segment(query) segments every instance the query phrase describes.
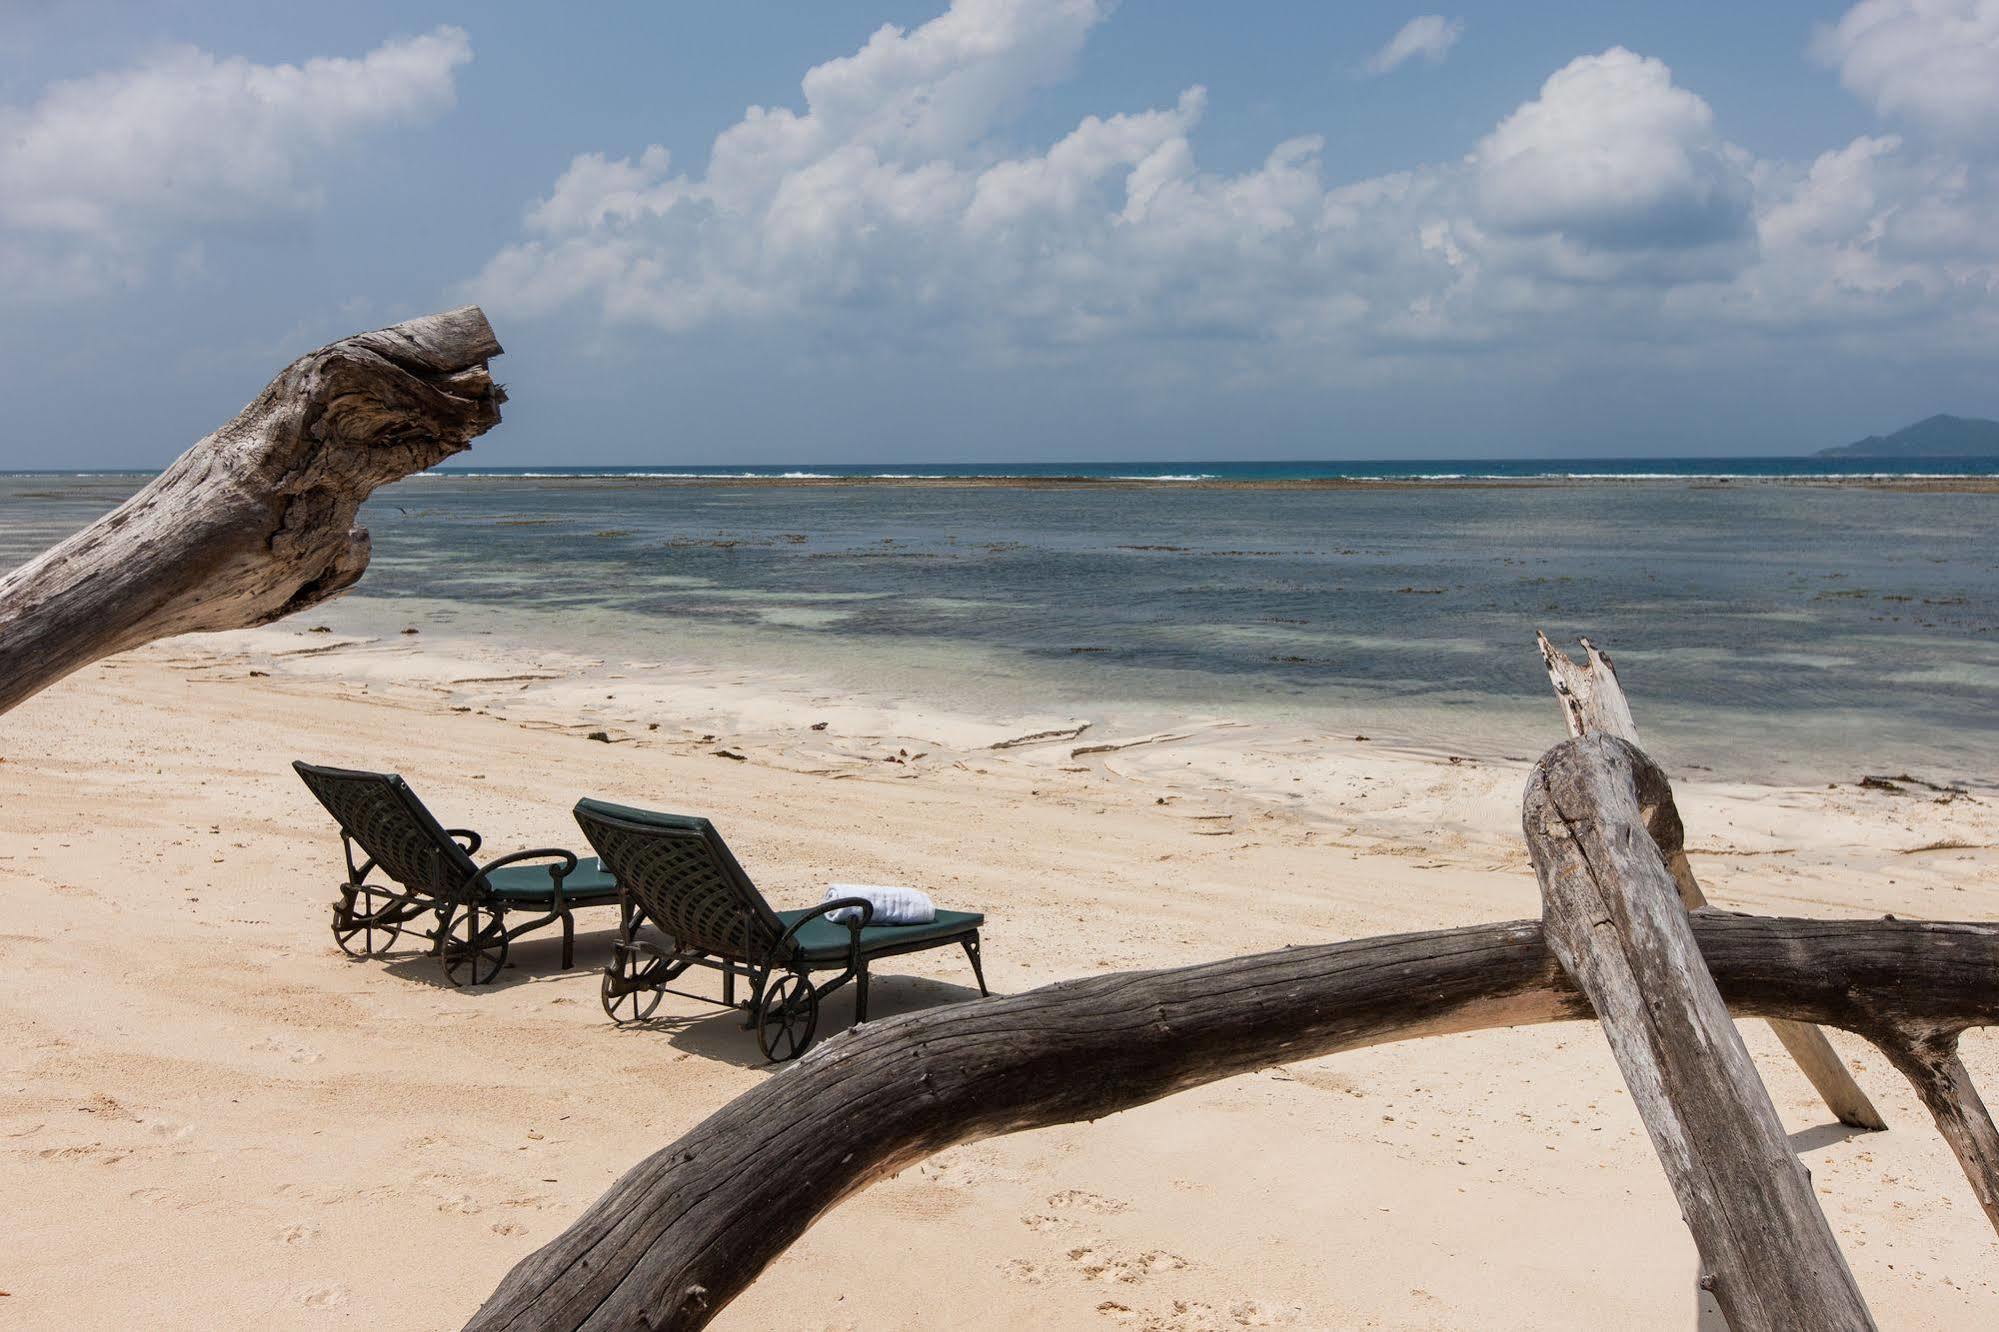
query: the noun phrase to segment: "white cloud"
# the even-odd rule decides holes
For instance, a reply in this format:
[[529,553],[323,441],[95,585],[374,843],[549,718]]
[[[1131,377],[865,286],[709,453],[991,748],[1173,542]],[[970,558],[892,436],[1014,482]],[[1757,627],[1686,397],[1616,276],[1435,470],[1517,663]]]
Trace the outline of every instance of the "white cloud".
[[1367,72],[1377,75],[1388,73],[1411,59],[1419,57],[1431,64],[1440,63],[1463,34],[1464,20],[1440,15],[1423,15],[1409,21],[1366,63]]
[[316,58],[299,65],[261,65],[185,47],[172,48],[130,68],[53,84],[31,106],[0,106],[0,233],[9,250],[46,256],[79,282],[93,275],[133,280],[144,271],[144,251],[171,232],[203,223],[252,219],[317,208],[325,192],[315,170],[331,153],[366,133],[423,119],[453,103],[455,70],[472,58],[465,32],[443,26],[428,35],[387,42],[360,58]]
[[1599,55],[1579,58],[1546,80],[1537,99],[1518,108],[1481,142],[1475,154],[1481,217],[1496,229],[1515,233],[1560,236],[1583,247],[1614,251],[1682,250],[1740,238],[1749,231],[1751,194],[1746,155],[1728,147],[1717,134],[1711,109],[1702,98],[1675,85],[1664,63],[1616,47]]
[[1992,330],[1999,287],[1999,237],[1988,224],[1999,197],[1995,180],[1945,156],[1911,151],[1898,136],[1863,136],[1845,147],[1824,153],[1805,170],[1766,164],[1757,223],[1764,259],[1734,285],[1719,313],[1772,327],[1842,329],[1868,337],[1870,328],[1914,318],[1950,338],[1968,325]]
[[1886,116],[1901,118],[1947,139],[1964,142],[1999,142],[1999,0],[1861,0],[1834,25],[1819,32],[1813,44],[1815,54],[1838,70],[1843,84]]
[[1251,168],[1227,175],[1202,168],[1194,148],[1208,96],[1191,87],[1170,106],[1089,117],[1044,148],[1004,146],[1010,119],[1076,52],[1109,7],[1068,0],[957,0],[946,15],[907,32],[883,28],[855,55],[808,72],[802,110],[755,108],[717,137],[705,170],[677,169],[660,147],[630,157],[578,156],[527,214],[524,237],[490,259],[468,294],[514,319],[568,312],[609,325],[749,332],[792,355],[947,356],[959,362],[1066,359],[1132,367],[1132,375],[1351,378],[1427,356],[1474,354],[1529,367],[1620,355],[1651,359],[1673,344],[1721,357],[1724,339],[1836,325],[1852,335],[1926,307],[1939,315],[1917,335],[1902,327],[1890,345],[1900,355],[1992,325],[1999,255],[1978,222],[1999,200],[1989,169],[1870,136],[1805,166],[1761,161],[1726,140],[1709,105],[1658,62],[1619,48],[1574,60],[1460,158],[1359,181],[1328,181],[1317,137],[1287,139]]

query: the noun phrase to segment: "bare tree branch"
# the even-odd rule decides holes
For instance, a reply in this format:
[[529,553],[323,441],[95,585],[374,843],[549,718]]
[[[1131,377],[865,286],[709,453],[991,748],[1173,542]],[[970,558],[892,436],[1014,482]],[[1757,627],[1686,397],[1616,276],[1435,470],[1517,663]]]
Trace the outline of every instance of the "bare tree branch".
[[[834,1037],[634,1167],[562,1234],[516,1266],[467,1326],[482,1332],[558,1329],[691,1329],[703,1326],[832,1205],[875,1181],[954,1144],[1047,1125],[1094,1119],[1205,1083],[1256,1069],[1413,1037],[1594,1016],[1547,948],[1537,922],[1515,922],[1297,948],[1173,970],[1114,974],[879,1021]],[[1690,924],[1719,991],[1734,1013],[1874,1031],[1898,1025],[1960,1028],[1999,1022],[1999,926],[1769,919],[1698,912]]]

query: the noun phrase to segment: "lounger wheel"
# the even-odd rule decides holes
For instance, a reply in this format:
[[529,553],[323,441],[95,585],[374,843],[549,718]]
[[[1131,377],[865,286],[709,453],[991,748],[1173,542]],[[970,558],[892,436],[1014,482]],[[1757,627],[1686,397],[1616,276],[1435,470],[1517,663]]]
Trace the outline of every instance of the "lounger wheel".
[[614,943],[613,960],[603,971],[600,989],[600,1001],[604,1010],[614,1023],[621,1025],[644,1021],[655,1011],[662,997],[662,991],[639,980],[655,960],[644,945]]
[[818,994],[807,977],[798,973],[786,973],[769,983],[758,1002],[754,1016],[759,1046],[766,1058],[773,1062],[783,1062],[801,1055],[811,1043],[816,1030],[818,1011]]
[[333,904],[332,932],[339,947],[351,957],[362,959],[375,957],[387,952],[401,935],[401,923],[382,923],[378,919],[396,900],[396,895],[385,888],[371,885],[343,886],[341,898]]
[[452,910],[448,916],[438,946],[447,981],[454,986],[485,985],[495,979],[505,964],[509,945],[500,913],[465,908]]

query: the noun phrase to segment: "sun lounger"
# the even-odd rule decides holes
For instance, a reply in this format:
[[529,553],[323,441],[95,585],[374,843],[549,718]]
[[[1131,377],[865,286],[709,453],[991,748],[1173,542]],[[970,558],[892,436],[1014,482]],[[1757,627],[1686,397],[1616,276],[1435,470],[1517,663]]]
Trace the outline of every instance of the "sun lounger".
[[[601,985],[602,1005],[615,1022],[649,1018],[669,984],[693,965],[721,971],[724,1005],[736,1008],[736,980],[748,981],[751,997],[741,1006],[766,1058],[779,1062],[802,1054],[815,1037],[821,1000],[851,979],[856,983],[856,1020],[867,1021],[869,966],[886,957],[953,945],[963,947],[983,995],[987,993],[980,958],[981,914],[938,910],[934,921],[920,925],[869,925],[872,909],[864,898],[839,898],[802,910],[773,911],[708,820],[653,812],[585,799],[574,808],[584,834],[623,889],[620,935]],[[862,908],[844,925],[829,921],[826,913],[849,906]],[[667,939],[664,947],[638,935],[647,922]],[[832,979],[814,983],[812,973],[836,971]]]
[[[581,860],[568,850],[549,848],[518,852],[479,864],[472,859],[483,843],[476,831],[443,828],[398,775],[294,763],[295,770],[339,824],[348,873],[333,907],[332,931],[340,947],[356,959],[382,955],[407,931],[429,941],[451,985],[489,984],[505,964],[511,940],[559,921],[563,937],[561,966],[573,966],[575,908],[618,903],[617,883],[594,858]],[[357,865],[356,848],[367,858]]]

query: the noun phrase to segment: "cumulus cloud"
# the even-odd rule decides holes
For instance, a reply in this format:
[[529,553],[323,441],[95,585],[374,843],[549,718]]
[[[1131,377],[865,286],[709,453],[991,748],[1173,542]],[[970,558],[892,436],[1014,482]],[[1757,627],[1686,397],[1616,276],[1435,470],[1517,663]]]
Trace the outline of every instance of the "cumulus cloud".
[[[671,329],[785,309],[839,306],[878,281],[893,284],[907,261],[939,260],[961,234],[997,227],[1032,198],[1038,213],[1080,209],[1085,194],[1165,122],[1155,115],[1085,122],[1053,151],[1030,161],[992,163],[988,180],[962,163],[988,155],[981,143],[1039,88],[1062,75],[1110,7],[1108,0],[959,0],[944,15],[908,31],[886,24],[855,54],[815,66],[803,76],[804,111],[754,106],[715,139],[704,175],[675,174],[667,151],[655,145],[634,158],[578,157],[527,215],[531,240],[496,255],[478,286],[535,311],[594,295],[612,318],[644,320]],[[954,281],[942,273],[913,282],[902,299],[939,301]]]
[[1503,232],[1559,236],[1583,248],[1613,251],[1687,250],[1744,237],[1750,230],[1752,188],[1747,175],[1748,157],[1721,141],[1708,103],[1676,85],[1664,63],[1615,47],[1599,55],[1577,59],[1547,80],[1537,97],[1507,116],[1476,149],[1478,197],[1482,219]]
[[1431,64],[1440,63],[1463,34],[1464,20],[1440,15],[1423,15],[1409,21],[1367,62],[1366,72],[1376,75],[1388,73],[1411,59],[1419,57]]
[[849,355],[935,353],[995,359],[1089,358],[1214,371],[1222,354],[1242,373],[1337,375],[1434,354],[1547,357],[1557,345],[1589,357],[1707,344],[1714,333],[1907,319],[1912,305],[1942,312],[1931,337],[1992,324],[1995,247],[1977,221],[1999,198],[1989,172],[1886,136],[1871,136],[1802,166],[1762,161],[1726,140],[1709,105],[1659,61],[1619,48],[1573,60],[1459,158],[1358,181],[1330,181],[1316,136],[1281,141],[1256,165],[1228,174],[1202,167],[1195,149],[1208,94],[1190,87],[1169,105],[1090,117],[1042,148],[1006,145],[1011,119],[1077,52],[1111,7],[1083,0],[956,0],[945,15],[910,30],[882,28],[856,53],[805,74],[802,109],[754,107],[717,137],[704,168],[682,169],[661,149],[578,156],[527,213],[522,237],[490,259],[468,294],[518,318],[568,313],[613,325],[751,331]]
[[331,152],[370,132],[427,118],[453,103],[455,71],[472,58],[467,34],[458,28],[442,27],[427,35],[388,42],[359,58],[317,58],[298,64],[262,65],[186,47],[168,49],[133,67],[53,84],[30,106],[0,106],[0,253],[41,254],[74,282],[140,274],[148,247],[178,229],[209,222],[254,219],[312,209],[325,197],[316,169]]
[[[1950,339],[1973,327],[1988,338],[1994,330],[1994,298],[1999,296],[1999,241],[1988,221],[1999,201],[1999,183],[1946,156],[1916,151],[1893,136],[1866,136],[1822,155],[1804,169],[1774,163],[1765,167],[1757,222],[1764,258],[1713,303],[1715,314],[1767,326],[1835,330],[1862,335],[1890,324],[1915,321]],[[1895,335],[1922,341],[1921,329],[1904,329]]]
[[1923,130],[1960,142],[1999,143],[1999,0],[1861,0],[1834,25],[1819,32],[1813,44],[1815,55],[1837,69],[1845,86],[1887,116],[1905,119]]

